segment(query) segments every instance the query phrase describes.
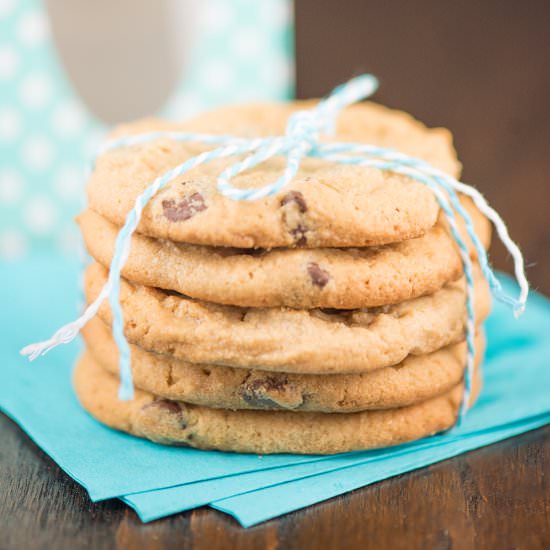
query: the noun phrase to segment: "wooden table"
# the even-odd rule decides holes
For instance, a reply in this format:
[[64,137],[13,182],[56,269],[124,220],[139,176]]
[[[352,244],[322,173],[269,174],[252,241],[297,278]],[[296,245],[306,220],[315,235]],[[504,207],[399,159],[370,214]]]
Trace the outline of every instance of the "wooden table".
[[[380,101],[408,110],[431,125],[452,127],[468,181],[476,184],[508,221],[512,234],[520,242],[529,265],[529,276],[534,286],[550,295],[550,167],[550,74],[547,55],[550,3],[544,1],[416,2],[296,0],[298,96],[321,95],[349,76],[368,69],[381,77]],[[230,517],[204,508],[142,526],[133,512],[116,500],[92,505],[83,490],[67,476],[9,420],[0,415],[0,549],[115,548],[306,548],[444,548],[550,548],[550,426],[426,468],[367,487],[245,531]],[[501,249],[495,246],[494,257],[497,267],[510,268]]]
[[222,549],[314,549],[355,548],[397,549],[426,548],[446,549],[499,548],[542,549],[550,543],[550,426],[420,470],[387,480],[244,531],[230,516],[207,509],[199,509],[147,524],[141,524],[134,513],[117,499],[92,505],[84,489],[65,474],[6,417],[0,416],[0,546],[1,550],[113,549],[169,548]]

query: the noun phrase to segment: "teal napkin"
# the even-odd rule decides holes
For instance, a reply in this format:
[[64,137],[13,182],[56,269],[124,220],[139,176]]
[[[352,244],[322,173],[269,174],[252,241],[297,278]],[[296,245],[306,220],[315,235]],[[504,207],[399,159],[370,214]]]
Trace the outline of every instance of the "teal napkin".
[[229,514],[236,518],[243,527],[248,527],[344,493],[454,456],[539,427],[550,422],[550,415],[546,414],[531,421],[500,429],[490,434],[480,434],[465,441],[439,442],[437,449],[432,446],[422,450],[415,449],[410,453],[393,457],[388,455],[375,462],[367,461],[359,465],[328,473],[238,495],[210,503],[211,507]]
[[[76,344],[56,350],[30,366],[17,352],[22,345],[50,334],[56,327],[74,316],[78,294],[77,265],[57,257],[40,257],[2,266],[0,273],[0,292],[2,307],[0,351],[0,408],[11,417],[70,475],[85,487],[93,500],[120,497],[146,521],[187,509],[207,504],[231,514],[245,526],[250,525],[373,482],[432,463],[540,426],[550,422],[550,342],[544,339],[550,325],[550,303],[540,295],[532,295],[526,314],[516,322],[508,310],[497,304],[486,328],[490,342],[485,369],[485,386],[482,396],[461,427],[441,435],[392,449],[344,454],[331,457],[281,455],[264,457],[158,446],[111,430],[97,423],[81,410],[71,390],[70,373],[78,348]],[[507,278],[503,284],[513,285]]]
[[[368,484],[419,468],[542,426],[550,422],[550,414],[546,413],[517,423],[471,435],[468,440],[451,438],[447,441],[439,441],[433,445],[418,446],[380,455],[349,456],[343,460],[330,460],[285,467],[210,480],[142,493],[127,495],[121,498],[137,512],[141,520],[145,522],[201,506],[207,505],[230,514],[246,527],[321,501]],[[379,464],[380,460],[387,462],[387,467]]]

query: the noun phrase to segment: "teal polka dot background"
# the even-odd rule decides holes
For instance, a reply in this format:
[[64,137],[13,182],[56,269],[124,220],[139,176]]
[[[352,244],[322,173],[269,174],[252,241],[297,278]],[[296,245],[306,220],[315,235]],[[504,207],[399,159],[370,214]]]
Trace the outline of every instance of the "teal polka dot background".
[[[76,95],[65,74],[51,39],[48,18],[41,0],[0,0],[0,259],[15,259],[33,252],[63,251],[72,255],[78,247],[78,235],[73,219],[82,206],[85,168],[106,130],[104,125],[95,119]],[[293,69],[292,12],[290,0],[202,0],[200,23],[194,37],[191,57],[182,80],[158,114],[172,118],[184,118],[207,108],[227,102],[260,99],[286,99],[293,95]]]

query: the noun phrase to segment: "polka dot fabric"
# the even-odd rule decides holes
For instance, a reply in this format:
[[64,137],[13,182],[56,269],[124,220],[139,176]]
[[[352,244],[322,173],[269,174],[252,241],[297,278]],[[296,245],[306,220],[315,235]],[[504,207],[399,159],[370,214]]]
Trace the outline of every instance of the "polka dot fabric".
[[[0,0],[0,258],[6,260],[43,250],[58,250],[72,255],[77,248],[78,238],[72,219],[82,207],[85,167],[105,131],[75,94],[66,77],[52,42],[48,19],[43,2],[39,0]],[[204,109],[227,102],[257,99],[282,99],[290,97],[293,91],[292,37],[291,0],[206,0],[202,5],[192,56],[183,78],[159,114],[173,118],[184,118]]]

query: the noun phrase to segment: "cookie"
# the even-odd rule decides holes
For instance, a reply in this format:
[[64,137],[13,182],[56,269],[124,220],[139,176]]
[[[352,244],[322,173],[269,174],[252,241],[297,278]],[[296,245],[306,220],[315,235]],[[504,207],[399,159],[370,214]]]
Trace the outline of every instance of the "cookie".
[[[257,369],[239,369],[214,365],[202,365],[185,362],[168,356],[148,352],[135,345],[131,345],[133,380],[136,387],[167,399],[215,408],[238,409],[311,411],[338,413],[346,413],[364,410],[402,407],[434,397],[450,390],[462,380],[466,357],[466,343],[460,343],[420,356],[410,356],[398,365],[379,369],[365,374],[337,375],[305,375],[262,371]],[[82,330],[88,352],[96,362],[112,374],[118,375],[118,350],[107,326],[98,319],[94,319]],[[476,340],[476,361],[478,364],[483,354],[484,338],[480,334]]]
[[[410,354],[423,355],[464,339],[465,319],[465,287],[462,279],[447,285],[436,293],[390,306],[357,310],[296,310],[284,308],[263,308],[251,309],[219,305],[132,283],[121,279],[121,302],[124,312],[125,332],[129,340],[149,350],[166,353],[193,363],[212,363],[238,367],[258,367],[264,370],[315,374],[332,373],[356,373],[398,364]],[[107,280],[107,270],[98,264],[92,264],[86,271],[85,289],[88,302],[95,298]],[[486,317],[490,308],[490,294],[485,280],[477,273],[475,305],[477,324]],[[110,310],[107,303],[103,303],[98,314],[105,321],[110,322]]]
[[[138,231],[149,236],[194,244],[243,248],[304,247],[362,247],[400,241],[420,236],[436,223],[439,207],[430,190],[422,184],[409,178],[372,168],[340,165],[314,158],[304,159],[299,172],[292,182],[277,195],[251,202],[230,200],[217,192],[217,177],[226,168],[236,162],[238,158],[228,158],[202,165],[175,179],[153,197],[144,210]],[[89,206],[116,225],[122,225],[135,200],[155,178],[188,159],[213,147],[161,138],[145,144],[111,150],[98,159],[87,186]],[[422,159],[454,176],[460,172],[450,133],[443,129],[429,129],[405,113],[391,110],[372,103],[365,103],[346,108],[338,120],[336,133],[330,140],[365,143],[389,147]],[[296,102],[288,104],[261,104],[226,107],[179,124],[151,119],[119,127],[113,137],[161,130],[203,132],[249,137],[283,134],[289,116],[305,105]],[[279,178],[285,166],[285,159],[277,156],[231,180],[236,187],[258,187],[272,183]]]
[[[95,363],[89,355],[84,355],[79,361],[74,374],[76,393],[83,407],[97,419],[108,426],[161,443],[183,445],[199,448],[262,454],[277,453],[328,454],[396,445],[431,435],[451,427],[455,422],[463,391],[461,384],[442,395],[407,407],[377,411],[367,411],[345,414],[279,411],[233,411],[203,407],[157,398],[151,393],[137,390],[133,401],[120,401],[117,396],[118,380]],[[473,396],[477,396],[480,384],[479,377],[475,377]]]
[[[448,282],[461,277],[463,269],[457,246],[441,220],[422,237],[380,247],[345,249],[332,248],[316,249],[274,249],[270,250],[203,247],[150,238],[137,234],[133,236],[131,252],[122,272],[125,277],[137,283],[176,291],[191,297],[218,303],[248,307],[273,307],[286,306],[300,309],[323,308],[351,309],[384,305],[399,302],[435,292]],[[86,210],[78,218],[88,251],[99,262],[106,266],[110,265],[118,228],[93,210]],[[469,201],[464,200],[475,222],[477,233],[486,247],[490,243],[490,224]]]

